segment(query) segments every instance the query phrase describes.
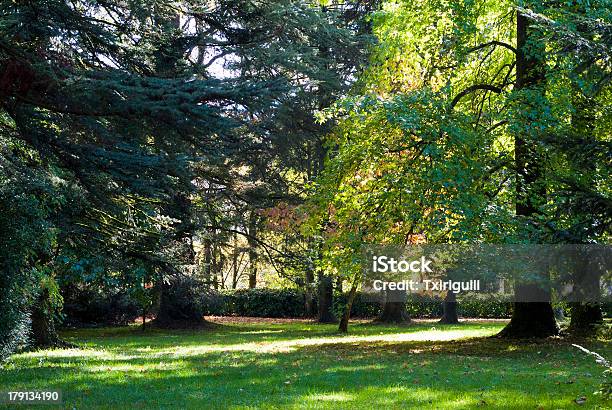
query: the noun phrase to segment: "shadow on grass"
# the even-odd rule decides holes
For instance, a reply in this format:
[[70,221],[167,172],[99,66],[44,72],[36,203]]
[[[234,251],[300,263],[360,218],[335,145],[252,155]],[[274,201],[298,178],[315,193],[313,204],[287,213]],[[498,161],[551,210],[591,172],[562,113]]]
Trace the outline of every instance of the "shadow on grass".
[[[12,389],[63,389],[65,407],[88,408],[272,408],[277,407],[358,408],[472,408],[476,406],[495,408],[567,408],[577,396],[588,395],[589,404],[596,403],[590,394],[598,382],[592,375],[598,370],[594,363],[561,340],[521,343],[485,338],[475,338],[458,341],[409,340],[405,341],[368,340],[367,337],[415,337],[414,333],[433,331],[429,324],[380,332],[382,327],[364,325],[349,336],[340,336],[330,327],[311,325],[227,327],[204,333],[192,332],[167,333],[155,331],[150,334],[121,330],[104,337],[99,333],[88,343],[94,348],[50,351],[17,356],[0,373],[0,384]],[[287,347],[279,350],[262,348],[274,343]],[[443,333],[456,330],[454,326],[444,326]],[[232,349],[236,345],[254,347],[241,350]],[[299,344],[305,340],[314,340],[317,344]],[[84,332],[75,332],[74,337],[84,337]],[[595,348],[607,348],[602,344],[595,344]],[[488,326],[489,334],[497,328]]]

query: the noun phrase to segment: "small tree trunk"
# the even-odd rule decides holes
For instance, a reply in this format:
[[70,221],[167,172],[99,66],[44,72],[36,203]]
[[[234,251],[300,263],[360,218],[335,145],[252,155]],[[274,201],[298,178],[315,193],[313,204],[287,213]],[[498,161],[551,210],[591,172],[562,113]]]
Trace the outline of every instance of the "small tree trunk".
[[146,328],[146,319],[147,309],[145,308],[143,308],[142,317],[142,330],[144,331]]
[[203,241],[204,251],[204,258],[203,275],[204,281],[208,287],[210,286],[212,279],[212,245],[211,240],[207,238]]
[[218,274],[220,270],[220,264],[218,260],[217,241],[215,240],[212,245],[211,258],[211,282],[212,288],[216,290],[218,289],[219,281]]
[[312,317],[315,315],[313,290],[314,274],[311,269],[307,269],[305,276],[305,301],[304,299],[305,307],[305,317]]
[[331,277],[326,275],[320,274],[319,277],[319,288],[318,313],[318,317],[317,319],[319,323],[339,323],[333,311],[333,282]]
[[247,239],[248,244],[249,248],[248,252],[249,258],[249,270],[248,281],[249,289],[253,289],[256,288],[257,280],[257,261],[258,257],[257,250],[257,241],[255,240],[257,233],[257,216],[254,211],[251,214],[249,221],[249,227],[248,231],[249,235]]
[[458,324],[459,322],[458,318],[457,309],[456,295],[454,292],[448,291],[443,302],[443,315],[439,322],[443,324]]
[[348,333],[348,327],[352,305],[354,301],[356,295],[357,287],[357,281],[354,281],[349,292],[347,300],[347,304],[346,306],[339,324],[339,331],[343,333]]
[[385,294],[385,300],[381,314],[374,322],[381,323],[408,324],[411,320],[406,310],[406,291],[398,290],[387,290]]
[[237,235],[235,232],[233,235],[232,264],[232,269],[231,288],[236,289],[238,281],[238,274],[239,270],[238,261],[238,248]]

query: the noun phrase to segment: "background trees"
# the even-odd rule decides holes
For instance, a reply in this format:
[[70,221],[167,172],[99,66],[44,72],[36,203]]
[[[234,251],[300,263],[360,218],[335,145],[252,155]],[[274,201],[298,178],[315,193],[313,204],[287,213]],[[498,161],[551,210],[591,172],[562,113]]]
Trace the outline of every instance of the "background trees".
[[[318,320],[335,322],[334,291],[347,285],[349,295],[341,326],[346,329],[351,304],[359,286],[359,252],[364,243],[406,245],[419,236],[429,243],[605,243],[610,237],[610,4],[608,0],[540,4],[536,2],[442,1],[318,3],[284,0],[271,3],[245,0],[119,3],[45,1],[0,4],[0,169],[2,273],[1,280],[4,352],[22,343],[29,322],[38,344],[59,344],[53,329],[65,294],[93,285],[136,298],[143,317],[155,310],[159,324],[202,320],[201,303],[181,303],[214,288],[261,285],[264,272],[277,272],[280,284],[304,288],[306,313],[315,315],[314,294],[318,294]],[[557,331],[549,302],[516,305],[506,336],[552,335]],[[602,316],[597,301],[574,304],[573,329],[591,329]],[[406,318],[402,307],[388,305],[394,320]],[[591,287],[600,279],[591,274]]]
[[[136,4],[43,1],[25,4],[2,5],[1,96],[3,123],[3,182],[5,187],[27,183],[31,175],[10,170],[9,166],[42,175],[38,179],[49,194],[49,205],[33,188],[17,209],[37,216],[45,234],[33,241],[35,224],[27,224],[24,231],[9,228],[16,217],[7,214],[3,255],[16,255],[2,286],[8,298],[25,296],[26,290],[15,289],[17,275],[26,275],[32,282],[28,288],[45,312],[52,295],[42,287],[77,265],[85,276],[95,273],[133,281],[133,286],[142,289],[153,282],[161,302],[170,282],[195,265],[195,244],[202,239],[206,271],[216,271],[224,241],[223,232],[234,231],[256,239],[257,210],[273,205],[278,195],[287,195],[286,184],[278,169],[288,169],[276,150],[283,132],[279,115],[294,115],[297,100],[311,94],[316,102],[319,88],[342,91],[360,60],[361,41],[353,26],[362,6],[327,8],[291,1],[271,3],[235,1],[202,4],[198,2],[147,2]],[[38,280],[27,271],[46,268],[48,280]],[[17,312],[6,330],[17,328]],[[253,218],[243,219],[241,213],[246,210]],[[31,310],[26,301],[22,310]]]

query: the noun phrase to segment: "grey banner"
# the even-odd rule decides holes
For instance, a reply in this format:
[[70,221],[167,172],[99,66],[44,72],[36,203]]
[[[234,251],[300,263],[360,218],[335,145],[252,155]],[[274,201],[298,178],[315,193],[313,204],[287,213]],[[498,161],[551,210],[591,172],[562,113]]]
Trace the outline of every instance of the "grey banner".
[[396,246],[368,245],[362,247],[363,291],[372,300],[403,301],[407,294],[424,294],[443,297],[449,292],[464,296],[468,295],[503,296],[506,300],[522,302],[542,302],[551,300],[573,302],[612,302],[612,247],[608,245],[593,244],[583,245],[514,245],[458,244],[432,245],[418,245]]

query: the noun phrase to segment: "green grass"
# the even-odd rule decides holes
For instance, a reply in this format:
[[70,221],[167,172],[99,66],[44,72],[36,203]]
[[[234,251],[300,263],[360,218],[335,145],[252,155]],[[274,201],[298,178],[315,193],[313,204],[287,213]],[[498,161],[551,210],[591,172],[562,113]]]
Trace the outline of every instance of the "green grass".
[[[593,394],[599,383],[602,370],[592,359],[564,341],[520,344],[484,338],[499,331],[504,324],[497,322],[475,322],[454,326],[424,322],[408,327],[391,327],[361,323],[352,325],[348,336],[337,334],[335,326],[296,322],[292,323],[228,323],[213,329],[192,331],[148,331],[144,333],[136,327],[78,330],[62,333],[65,339],[78,344],[81,348],[38,351],[15,355],[0,369],[0,390],[62,389],[65,408],[287,408],[424,408],[459,409],[476,407],[546,409],[607,407],[602,398]],[[585,345],[609,357],[612,352],[608,343],[592,342]],[[586,396],[587,402],[580,406],[573,402],[580,396]]]

